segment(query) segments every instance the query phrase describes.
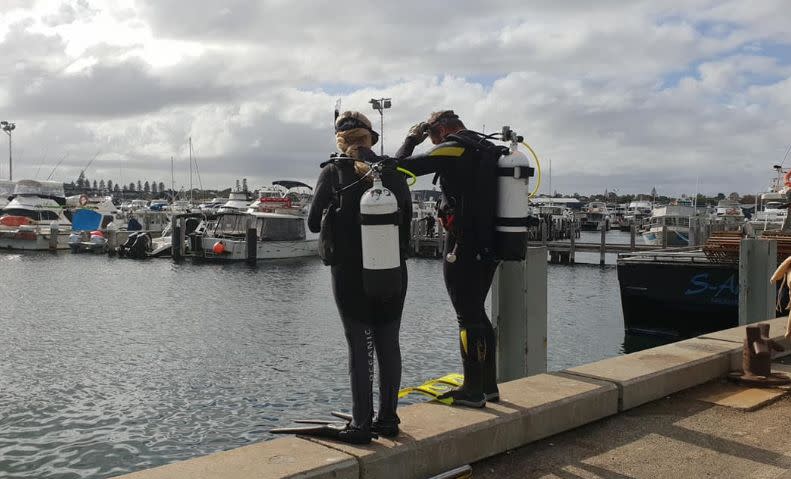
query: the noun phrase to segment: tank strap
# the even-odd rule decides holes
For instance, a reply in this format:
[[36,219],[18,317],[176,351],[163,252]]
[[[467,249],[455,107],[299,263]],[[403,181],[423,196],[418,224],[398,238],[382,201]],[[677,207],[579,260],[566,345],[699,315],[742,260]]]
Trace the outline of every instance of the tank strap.
[[513,218],[499,217],[495,218],[495,226],[511,227],[515,227],[530,226],[531,221],[529,216],[524,217]]
[[519,179],[522,179],[534,176],[535,172],[534,168],[530,167],[518,166],[513,167],[498,167],[497,172],[499,177],[511,177]]
[[401,217],[400,212],[396,212],[394,213],[386,214],[382,215],[362,214],[360,216],[360,225],[399,225]]

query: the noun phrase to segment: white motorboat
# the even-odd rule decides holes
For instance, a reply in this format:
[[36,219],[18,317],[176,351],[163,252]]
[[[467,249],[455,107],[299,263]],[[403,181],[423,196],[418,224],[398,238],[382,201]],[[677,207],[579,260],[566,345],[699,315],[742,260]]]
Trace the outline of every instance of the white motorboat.
[[756,212],[748,223],[750,227],[755,233],[759,234],[765,231],[776,231],[782,229],[788,215],[788,209],[791,204],[789,197],[791,190],[788,185],[791,181],[791,170],[785,170],[779,165],[775,167],[776,174],[770,183],[769,190],[760,195],[760,203],[757,208]]
[[725,199],[719,201],[714,212],[711,217],[713,229],[717,231],[741,231],[745,223],[745,216],[740,204],[737,201]]
[[256,259],[275,259],[314,256],[318,255],[318,236],[307,231],[305,216],[301,215],[274,213],[255,212],[253,213],[220,213],[213,227],[200,237],[199,250],[195,252],[196,256],[214,260],[227,261],[247,260],[248,256],[246,236],[249,225],[255,225],[257,238]]
[[13,193],[9,198],[9,203],[0,210],[0,248],[5,249],[35,250],[68,249],[68,240],[71,228],[70,222],[64,214],[64,206],[66,202],[63,184],[59,182],[26,180],[20,180],[15,184]]
[[231,192],[229,195],[228,201],[221,206],[217,211],[217,213],[226,213],[245,212],[248,208],[253,200],[252,192],[240,190]]
[[272,186],[267,186],[260,188],[257,192],[259,197],[251,203],[246,211],[249,213],[257,212],[299,215],[306,215],[312,200],[312,187],[299,181],[283,180],[273,181]]
[[[652,214],[649,220],[646,230],[642,232],[642,236],[646,244],[654,246],[662,246],[665,244],[672,247],[689,246],[690,226],[690,218],[696,216],[696,209],[690,204],[686,204],[680,201],[679,204],[657,207],[653,209]],[[664,234],[667,234],[667,239],[665,243]]]

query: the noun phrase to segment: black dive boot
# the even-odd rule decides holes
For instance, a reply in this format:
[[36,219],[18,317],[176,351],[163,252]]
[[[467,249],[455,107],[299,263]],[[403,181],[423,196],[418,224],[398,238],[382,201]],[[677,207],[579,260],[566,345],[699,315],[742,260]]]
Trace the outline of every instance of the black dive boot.
[[483,390],[486,396],[486,402],[499,402],[500,397],[497,382],[496,350],[493,345],[492,347],[488,349],[483,368]]
[[[483,348],[485,354],[485,345],[479,338],[470,337],[467,330],[462,328],[460,331],[460,348],[462,360],[464,380],[463,385],[439,396],[438,400],[447,404],[465,406],[475,408],[484,408],[486,403],[486,398],[483,392],[483,371],[485,355],[479,354]],[[468,351],[468,347],[472,348],[472,351]]]

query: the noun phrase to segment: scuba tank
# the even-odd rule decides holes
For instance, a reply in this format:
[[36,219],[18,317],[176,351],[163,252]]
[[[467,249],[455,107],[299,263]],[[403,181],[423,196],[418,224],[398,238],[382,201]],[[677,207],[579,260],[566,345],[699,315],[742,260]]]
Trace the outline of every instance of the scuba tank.
[[373,165],[373,186],[364,193],[360,200],[360,210],[363,272],[363,287],[367,296],[376,298],[385,299],[399,296],[402,292],[401,275],[401,263],[399,241],[399,216],[397,199],[389,189],[383,186],[380,174],[380,165]]
[[528,157],[522,152],[518,150],[518,144],[523,140],[506,126],[502,132],[502,140],[511,142],[508,153],[501,155],[497,163],[498,173],[498,179],[497,184],[498,194],[495,224],[495,248],[499,258],[508,261],[520,261],[525,259],[527,247],[529,218],[528,213],[530,209],[529,200],[530,195],[529,178],[534,175]]

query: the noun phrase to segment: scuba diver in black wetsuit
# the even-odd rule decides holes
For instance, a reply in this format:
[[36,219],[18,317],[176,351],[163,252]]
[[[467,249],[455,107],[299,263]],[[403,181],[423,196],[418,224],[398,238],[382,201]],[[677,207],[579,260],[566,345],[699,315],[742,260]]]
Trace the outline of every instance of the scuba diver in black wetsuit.
[[[449,253],[444,261],[443,270],[446,287],[457,316],[460,332],[460,347],[463,365],[464,385],[440,397],[453,400],[453,404],[475,407],[484,407],[487,401],[499,401],[499,392],[496,381],[496,359],[494,330],[485,310],[485,300],[498,264],[491,249],[482,241],[481,226],[474,218],[474,197],[475,166],[481,159],[479,150],[465,146],[471,143],[458,141],[467,138],[476,143],[480,141],[479,137],[467,131],[463,123],[452,110],[433,113],[426,122],[418,123],[411,128],[403,144],[396,154],[400,165],[418,176],[433,173],[439,178],[442,194],[439,217],[447,232],[445,251]],[[436,147],[426,153],[412,155],[414,148],[429,136]],[[459,136],[459,140],[448,139],[450,135]]]
[[[320,232],[322,214],[330,205],[334,195],[339,191],[340,203],[333,228],[336,259],[331,268],[333,294],[343,325],[349,352],[349,370],[352,394],[352,413],[350,422],[333,437],[344,442],[368,443],[376,434],[391,437],[398,435],[399,419],[396,412],[401,375],[401,360],[399,340],[400,321],[407,287],[407,272],[405,261],[409,240],[412,202],[405,177],[395,170],[395,161],[385,162],[381,175],[382,183],[395,195],[400,211],[399,238],[402,286],[400,295],[387,299],[377,299],[366,296],[363,286],[363,259],[361,239],[360,202],[363,193],[372,186],[369,163],[381,160],[370,148],[378,141],[378,134],[372,130],[370,121],[362,113],[346,111],[336,119],[336,143],[342,155],[334,157],[324,165],[318,180],[308,217],[309,230]],[[379,364],[379,411],[374,419],[373,401],[374,353]]]

